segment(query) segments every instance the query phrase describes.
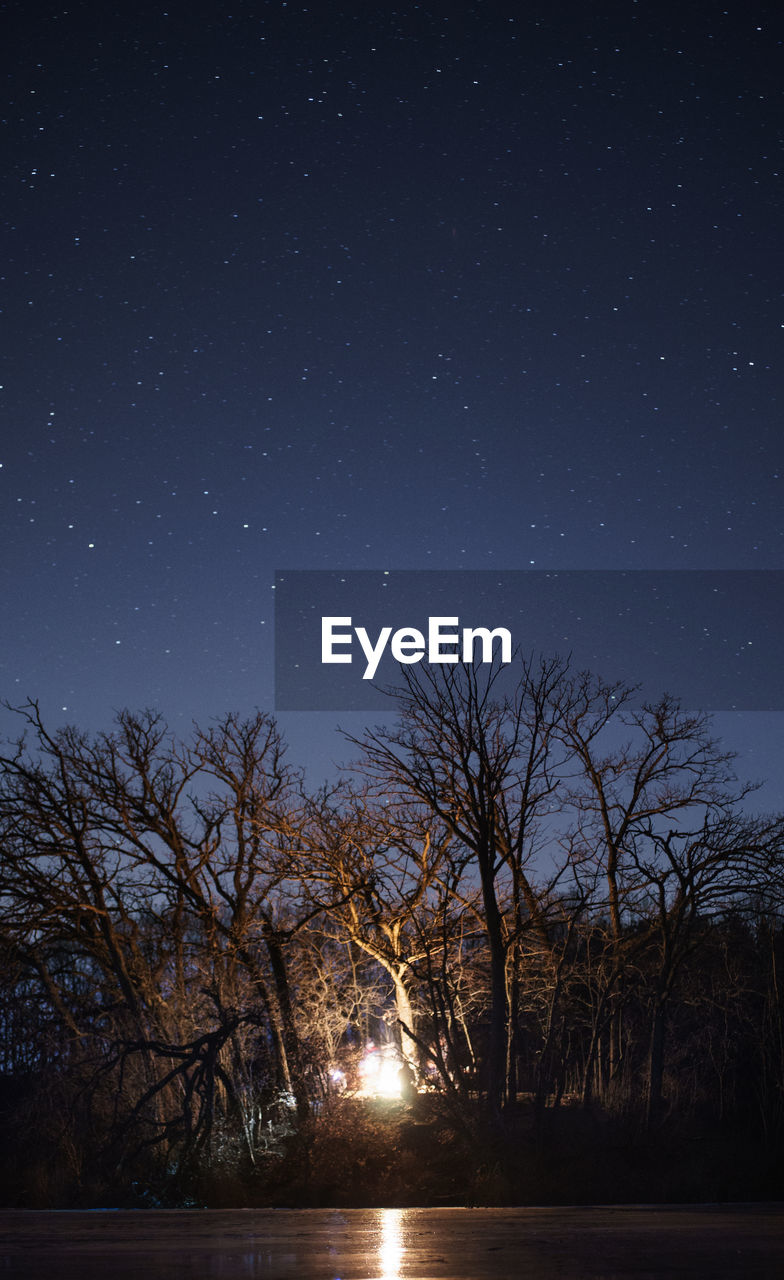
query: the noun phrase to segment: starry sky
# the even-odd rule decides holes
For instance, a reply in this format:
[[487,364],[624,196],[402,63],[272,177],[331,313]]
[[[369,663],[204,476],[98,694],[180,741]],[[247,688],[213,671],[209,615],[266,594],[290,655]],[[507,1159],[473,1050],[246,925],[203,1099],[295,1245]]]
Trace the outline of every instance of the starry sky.
[[[779,4],[602,0],[598,3],[290,3],[30,4],[3,2],[2,334],[0,511],[4,608],[0,638],[0,695],[15,703],[36,696],[49,722],[108,728],[115,708],[158,706],[178,732],[230,709],[272,708],[275,570],[783,569],[781,151],[784,22]],[[760,713],[719,717],[720,728],[754,775],[780,779],[765,799],[784,804],[784,715]],[[330,716],[281,715],[293,752],[318,781],[344,751]]]

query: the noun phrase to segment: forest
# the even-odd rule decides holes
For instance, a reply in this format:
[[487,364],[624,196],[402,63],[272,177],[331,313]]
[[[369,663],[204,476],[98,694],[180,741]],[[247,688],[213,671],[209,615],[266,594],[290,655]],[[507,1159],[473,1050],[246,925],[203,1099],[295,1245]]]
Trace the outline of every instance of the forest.
[[707,715],[689,711],[669,695],[653,703],[554,657],[520,662],[514,682],[497,665],[408,672],[391,696],[395,719],[346,743],[354,761],[331,787],[309,792],[270,714],[228,715],[180,741],[155,712],[121,712],[109,732],[48,731],[36,702],[16,709],[20,729],[0,755],[0,1129],[5,1155],[1,1202],[19,1206],[531,1203],[774,1198],[784,1193],[778,1156],[784,1131],[784,1025],[779,975],[784,967],[784,817],[754,812],[754,787],[739,778]]

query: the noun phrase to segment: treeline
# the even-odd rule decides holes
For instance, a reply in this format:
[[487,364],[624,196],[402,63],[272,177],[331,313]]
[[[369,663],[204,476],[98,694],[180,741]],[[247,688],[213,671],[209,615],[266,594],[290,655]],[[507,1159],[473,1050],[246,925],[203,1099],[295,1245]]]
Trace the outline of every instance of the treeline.
[[323,1116],[369,1040],[393,1039],[423,1086],[441,1098],[450,1124],[469,1130],[479,1116],[497,1132],[522,1105],[541,1117],[566,1104],[628,1117],[629,1124],[649,1131],[674,1114],[741,1123],[773,1144],[784,1128],[784,1031],[780,986],[783,969],[784,820],[750,814],[748,797],[706,717],[685,712],[672,698],[641,706],[630,688],[609,685],[554,660],[524,667],[514,688],[501,670],[414,671],[396,697],[396,722],[354,741],[357,763],[335,789],[308,795],[270,716],[231,716],[178,742],[156,714],[120,714],[112,732],[89,738],[72,727],[50,734],[33,703],[20,710],[25,734],[0,757],[0,1116],[7,1159],[5,1198],[60,1201],[82,1189],[168,1187],[180,1197],[206,1167],[230,1177],[270,1176],[289,1142]]

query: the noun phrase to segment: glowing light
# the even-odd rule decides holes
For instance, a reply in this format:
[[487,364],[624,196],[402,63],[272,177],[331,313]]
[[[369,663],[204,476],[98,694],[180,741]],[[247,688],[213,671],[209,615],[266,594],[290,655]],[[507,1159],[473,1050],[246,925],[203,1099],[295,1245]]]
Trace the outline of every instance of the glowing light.
[[336,1088],[341,1091],[346,1087],[346,1077],[343,1071],[338,1068],[332,1068],[329,1072],[329,1079]]
[[401,1094],[400,1061],[394,1051],[370,1049],[359,1063],[359,1070],[362,1092],[379,1097],[399,1098]]

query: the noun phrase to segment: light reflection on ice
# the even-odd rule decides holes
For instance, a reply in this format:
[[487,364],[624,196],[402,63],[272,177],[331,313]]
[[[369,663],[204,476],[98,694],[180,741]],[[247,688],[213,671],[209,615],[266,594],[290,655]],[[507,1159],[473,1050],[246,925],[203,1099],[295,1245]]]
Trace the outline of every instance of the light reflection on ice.
[[381,1236],[379,1248],[379,1259],[381,1267],[380,1280],[400,1280],[403,1249],[401,1210],[397,1209],[386,1209],[381,1211]]

